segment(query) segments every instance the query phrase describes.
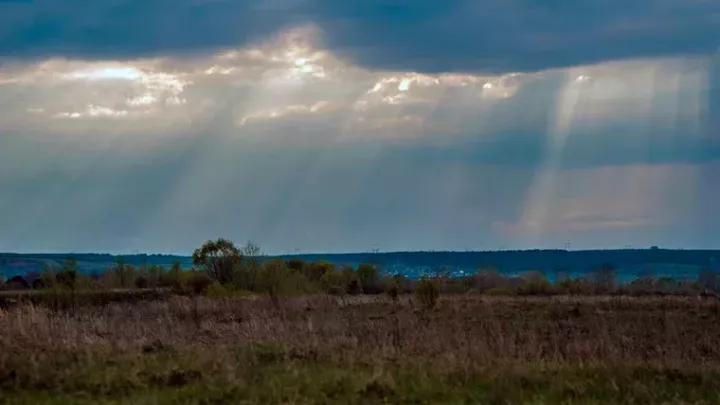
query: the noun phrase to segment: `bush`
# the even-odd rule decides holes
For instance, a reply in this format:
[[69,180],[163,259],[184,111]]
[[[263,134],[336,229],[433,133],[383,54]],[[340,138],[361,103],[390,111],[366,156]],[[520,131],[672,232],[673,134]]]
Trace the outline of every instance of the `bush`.
[[194,266],[203,270],[214,280],[222,284],[230,284],[234,279],[234,273],[243,260],[243,256],[238,248],[230,241],[226,239],[220,238],[214,241],[210,240],[194,251],[192,258]]
[[3,290],[28,290],[31,286],[27,282],[22,276],[16,275],[18,276],[14,276],[5,282],[5,283],[2,287]]
[[135,279],[134,283],[136,288],[140,289],[144,289],[148,288],[149,284],[149,283],[148,279],[144,276],[139,276]]
[[378,271],[377,267],[371,264],[364,263],[359,265],[356,273],[364,293],[369,294],[379,294],[383,292],[380,281],[380,275]]
[[164,272],[159,275],[158,285],[161,287],[168,287],[176,291],[182,291],[183,271],[180,262],[174,262],[171,268],[168,272]]
[[520,295],[532,296],[535,295],[555,295],[557,290],[550,282],[546,280],[540,281],[533,281],[527,282],[518,288],[517,293]]
[[560,292],[564,294],[577,295],[585,295],[592,294],[595,290],[594,286],[587,282],[581,279],[574,279],[567,277],[557,282],[557,287]]
[[505,287],[495,287],[484,291],[484,295],[485,294],[489,296],[512,296],[516,295],[516,291],[513,290]]
[[214,283],[214,281],[209,275],[204,272],[194,271],[190,271],[184,274],[184,284],[190,293],[198,295],[203,293],[208,287]]
[[353,295],[357,295],[361,293],[363,291],[359,284],[357,280],[350,280],[350,281],[347,286],[346,290],[348,294]]
[[439,291],[439,287],[436,281],[431,279],[423,278],[418,284],[415,291],[415,296],[419,301],[422,306],[426,309],[433,309],[436,305],[440,294]]
[[261,290],[266,293],[276,303],[279,296],[291,292],[292,288],[289,282],[291,278],[292,272],[287,266],[286,262],[282,260],[276,259],[264,263],[258,278],[258,284]]
[[391,277],[391,282],[397,285],[401,294],[403,293],[407,294],[412,293],[413,289],[409,280],[404,276],[399,274]]
[[147,269],[142,276],[146,279],[147,283],[146,288],[156,288],[160,285],[160,281],[166,272],[162,266],[151,264]]
[[393,301],[398,301],[401,290],[400,292],[400,287],[398,283],[392,282],[389,286],[386,291],[388,295]]
[[596,289],[596,293],[602,294],[606,294],[610,292],[617,287],[617,271],[615,267],[611,264],[604,264],[593,272],[592,277],[595,284]]
[[541,272],[537,271],[531,271],[525,273],[521,278],[525,281],[517,290],[518,294],[523,295],[550,295],[555,294],[556,288],[545,278]]
[[336,296],[344,296],[346,293],[345,289],[339,286],[330,286],[330,287],[326,289],[326,294]]
[[483,292],[490,289],[500,287],[509,288],[511,284],[509,278],[502,275],[494,268],[490,267],[491,268],[479,269],[476,275],[474,276],[475,280],[471,283],[473,288],[478,291]]
[[58,284],[71,290],[75,289],[78,276],[77,261],[71,258],[69,258],[63,263],[61,271],[56,274],[56,280]]
[[48,289],[52,289],[57,283],[56,275],[53,271],[53,269],[48,267],[40,276],[40,277],[35,280],[33,284],[33,289],[41,290]]
[[323,261],[319,261],[317,262],[313,262],[308,264],[303,267],[303,271],[305,272],[305,276],[312,282],[321,281],[322,278],[326,273],[335,271],[335,266],[331,263]]
[[340,288],[344,290],[347,286],[347,282],[341,271],[333,270],[329,270],[322,275],[320,279],[320,284],[323,290],[327,292],[330,289],[335,287]]
[[66,288],[70,289],[74,289],[75,287],[77,276],[77,272],[73,270],[62,270],[58,272],[56,277],[57,283]]
[[213,283],[204,290],[204,296],[215,299],[222,299],[239,298],[248,297],[252,295],[250,292],[243,290],[236,290],[222,285],[218,283]]
[[304,260],[292,258],[287,261],[287,266],[291,271],[302,273],[305,268],[306,264]]

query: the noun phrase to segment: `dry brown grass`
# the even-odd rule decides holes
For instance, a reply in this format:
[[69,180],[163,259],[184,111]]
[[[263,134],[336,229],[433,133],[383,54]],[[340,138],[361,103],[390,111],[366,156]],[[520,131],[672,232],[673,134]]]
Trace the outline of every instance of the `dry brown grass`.
[[398,403],[591,404],[718,403],[720,392],[720,304],[691,298],[570,297],[530,298],[464,295],[442,297],[434,311],[419,310],[406,295],[396,302],[386,297],[305,297],[281,301],[279,306],[264,298],[225,299],[174,297],[164,300],[79,307],[61,312],[27,303],[0,313],[0,404],[138,403]]
[[115,304],[57,312],[45,308],[25,305],[6,311],[0,310],[0,356],[33,354],[40,352],[84,352],[89,350],[140,351],[153,345],[179,349],[224,348],[255,342],[274,342],[296,353],[326,357],[334,362],[371,364],[386,361],[431,362],[434,366],[458,370],[481,369],[493,365],[526,364],[604,366],[635,364],[652,364],[676,367],[687,365],[713,368],[720,365],[720,307],[718,303],[690,298],[610,298],[596,297],[514,298],[467,296],[444,298],[434,311],[419,311],[406,297],[395,303],[383,297],[340,299],[320,296],[285,300],[278,310],[266,299],[211,300],[174,297],[166,301]]

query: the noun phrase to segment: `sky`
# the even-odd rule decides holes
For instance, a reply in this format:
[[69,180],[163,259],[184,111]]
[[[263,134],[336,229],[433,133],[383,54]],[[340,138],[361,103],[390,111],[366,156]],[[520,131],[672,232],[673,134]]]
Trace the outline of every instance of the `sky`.
[[208,239],[220,237],[258,243],[265,253],[561,248],[583,249],[637,247],[720,248],[720,186],[720,3],[709,0],[487,0],[154,0],[0,0],[0,251],[31,252],[188,253]]

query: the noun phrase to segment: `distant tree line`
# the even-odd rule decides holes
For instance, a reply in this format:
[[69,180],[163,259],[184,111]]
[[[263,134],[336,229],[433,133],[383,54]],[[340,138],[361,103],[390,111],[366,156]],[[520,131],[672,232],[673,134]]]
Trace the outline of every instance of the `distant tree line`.
[[78,263],[72,258],[67,258],[59,268],[47,267],[42,273],[13,277],[7,280],[0,279],[0,289],[9,290],[31,289],[70,292],[93,290],[131,290],[168,289],[178,294],[205,295],[221,298],[239,296],[253,293],[266,294],[276,303],[280,297],[319,293],[337,295],[378,294],[385,293],[396,299],[401,295],[415,291],[424,294],[428,306],[433,306],[439,293],[466,293],[473,292],[493,295],[621,294],[642,295],[675,294],[696,294],[701,291],[714,291],[718,289],[720,280],[716,271],[702,270],[696,280],[677,280],[667,277],[655,277],[650,270],[643,271],[635,280],[625,284],[619,283],[616,267],[608,263],[599,266],[582,278],[572,278],[561,269],[556,270],[555,282],[551,282],[538,270],[527,271],[519,276],[505,276],[492,266],[481,267],[475,274],[454,278],[446,268],[440,267],[422,280],[411,280],[401,275],[393,275],[383,272],[379,265],[366,263],[353,267],[346,265],[339,266],[324,260],[308,261],[296,258],[266,258],[256,244],[250,243],[239,247],[229,240],[222,238],[208,241],[194,251],[192,257],[193,269],[185,270],[177,260],[168,268],[156,264],[136,266],[127,263],[120,257],[111,268],[103,272],[87,275],[78,271]]
[[388,283],[401,283],[406,279],[400,275],[392,277],[380,274],[378,266],[364,263],[355,268],[348,266],[338,266],[326,261],[308,262],[297,259],[267,259],[263,257],[259,247],[251,242],[239,248],[230,240],[220,239],[208,241],[195,251],[192,256],[193,268],[185,271],[179,262],[174,262],[169,269],[159,265],[132,266],[119,257],[113,267],[102,273],[84,274],[78,271],[77,261],[69,256],[58,269],[49,266],[41,273],[31,273],[24,276],[15,276],[8,280],[0,280],[0,288],[8,290],[36,289],[40,290],[63,289],[69,290],[92,289],[144,289],[169,288],[179,293],[231,295],[243,292],[267,293],[271,298],[286,295],[322,292],[338,294],[377,294],[385,292]]

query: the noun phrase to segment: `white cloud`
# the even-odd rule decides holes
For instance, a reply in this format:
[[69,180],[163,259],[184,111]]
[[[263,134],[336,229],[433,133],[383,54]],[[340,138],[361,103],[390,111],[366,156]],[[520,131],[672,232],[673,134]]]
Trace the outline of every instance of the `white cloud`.
[[[309,25],[277,34],[269,39],[212,55],[113,61],[91,61],[53,59],[27,65],[17,63],[4,67],[0,75],[0,93],[22,92],[24,96],[5,109],[4,126],[76,132],[91,121],[112,120],[114,132],[160,131],[205,122],[209,125],[227,113],[245,136],[250,134],[257,123],[264,125],[306,115],[331,122],[344,137],[360,136],[364,139],[376,137],[440,136],[460,132],[474,131],[478,134],[514,131],[520,121],[532,127],[524,130],[555,131],[559,128],[543,128],[529,120],[555,115],[554,123],[571,132],[597,132],[597,128],[611,124],[653,126],[683,122],[699,128],[704,104],[703,93],[707,87],[707,61],[703,59],[682,60],[672,59],[619,62],[532,73],[510,73],[501,75],[443,74],[371,71],[351,64],[318,45],[322,42],[319,31]],[[74,118],[56,127],[53,119]]]
[[147,129],[147,120],[175,124],[217,113],[231,104],[239,125],[246,126],[259,121],[280,120],[290,115],[312,114],[331,106],[335,113],[349,115],[343,127],[354,126],[358,131],[407,125],[408,129],[416,128],[438,103],[447,90],[453,88],[468,88],[480,98],[506,98],[512,96],[520,86],[520,80],[516,74],[495,77],[449,74],[430,75],[408,72],[375,72],[356,67],[317,47],[319,33],[311,27],[301,27],[243,48],[221,52],[213,56],[185,59],[172,58],[148,59],[113,62],[53,59],[26,66],[16,66],[1,77],[6,86],[13,85],[36,96],[28,98],[24,111],[32,109],[36,115],[27,124],[39,126],[53,125],[48,121],[37,122],[37,114],[51,118],[73,118],[79,123],[89,119],[110,118],[124,118],[126,122],[115,122],[119,130]]

